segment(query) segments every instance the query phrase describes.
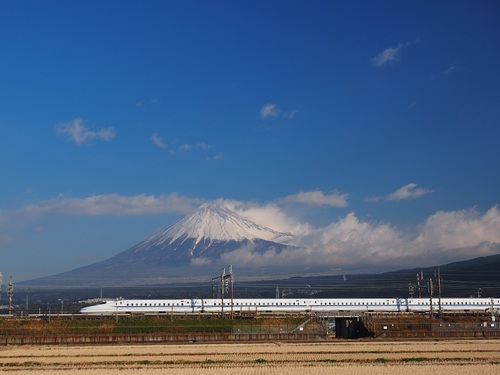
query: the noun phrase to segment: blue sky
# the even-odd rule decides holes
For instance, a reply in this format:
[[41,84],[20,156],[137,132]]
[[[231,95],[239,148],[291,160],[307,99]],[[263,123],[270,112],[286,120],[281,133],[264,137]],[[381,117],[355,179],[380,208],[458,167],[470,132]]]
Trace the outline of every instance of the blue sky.
[[499,186],[500,182],[500,6],[498,1],[466,2],[330,1],[3,1],[0,5],[0,179],[0,272],[20,280],[61,272],[111,257],[181,218],[202,202],[219,200],[244,215],[278,230],[290,230],[310,245],[307,250],[333,269],[351,266],[349,258],[356,257],[365,269],[388,265],[396,267],[455,260],[500,252]]

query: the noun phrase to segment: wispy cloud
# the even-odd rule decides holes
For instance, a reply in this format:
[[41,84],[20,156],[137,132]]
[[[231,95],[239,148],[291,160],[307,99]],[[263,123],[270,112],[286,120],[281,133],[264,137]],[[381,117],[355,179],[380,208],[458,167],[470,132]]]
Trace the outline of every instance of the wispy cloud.
[[428,194],[434,192],[434,190],[426,189],[420,187],[415,183],[410,183],[398,189],[392,193],[388,195],[386,199],[390,201],[397,201],[405,199],[411,199],[420,197]]
[[163,148],[162,149],[167,147],[165,143],[161,137],[156,133],[157,132],[153,133],[151,137],[151,142],[152,140],[153,144],[159,148]]
[[204,142],[201,142],[196,145],[197,148],[204,150],[208,150],[212,148],[212,146],[211,145]]
[[171,147],[174,152],[174,154],[177,152],[188,152],[194,150],[199,150],[206,151],[212,149],[212,145],[208,144],[204,142],[194,144],[188,143],[181,144],[180,146]]
[[412,42],[400,43],[395,47],[391,47],[387,48],[382,51],[376,56],[370,59],[373,65],[377,67],[381,67],[392,63],[396,63],[400,61],[401,51],[412,44],[416,43],[416,41]]
[[271,117],[276,117],[278,116],[277,105],[272,103],[268,103],[262,107],[260,111],[260,116],[264,119]]
[[208,161],[217,161],[222,159],[223,157],[223,153],[219,152],[212,156],[207,156],[206,159]]
[[[168,149],[168,153],[173,156],[179,153],[185,152],[189,152],[195,150],[209,151],[214,147],[206,142],[192,143],[184,143],[180,144],[177,142],[172,142],[168,144],[163,139],[157,132],[152,134],[151,139],[152,143],[157,147],[163,149]],[[212,160],[219,160],[222,156],[221,152],[215,156],[210,159]]]
[[297,110],[284,111],[278,108],[277,104],[271,103],[267,103],[262,107],[260,111],[260,115],[262,119],[266,119],[274,117],[280,117],[288,119],[293,119],[299,111]]
[[289,203],[299,203],[314,206],[346,207],[347,205],[348,194],[342,193],[335,191],[329,194],[326,194],[321,191],[317,190],[311,191],[302,191],[298,193],[290,195],[286,197],[281,199],[282,202]]
[[88,127],[84,125],[85,120],[81,118],[75,118],[74,120],[64,123],[56,127],[56,133],[61,136],[67,136],[68,139],[78,145],[88,144],[95,140],[100,140],[109,141],[115,138],[116,133],[113,127],[101,128],[102,129],[93,130]]
[[427,189],[420,187],[415,183],[410,183],[406,185],[387,195],[383,196],[377,196],[369,197],[365,198],[365,201],[370,202],[375,202],[383,200],[390,201],[398,201],[408,199],[414,199],[434,192],[436,190]]
[[451,65],[449,68],[442,72],[443,75],[448,75],[452,73],[456,70],[456,66],[455,65]]
[[458,68],[456,64],[453,64],[446,69],[436,74],[434,74],[430,77],[433,79],[436,79],[444,76],[448,76],[454,74],[457,70]]
[[125,216],[145,215],[171,213],[186,213],[191,211],[197,200],[192,199],[173,193],[172,194],[156,196],[143,194],[131,196],[123,196],[115,194],[94,195],[83,198],[77,198],[62,196],[42,201],[32,205],[28,205],[14,213],[18,216],[22,215],[37,216],[58,214],[63,215],[98,216],[102,215]]

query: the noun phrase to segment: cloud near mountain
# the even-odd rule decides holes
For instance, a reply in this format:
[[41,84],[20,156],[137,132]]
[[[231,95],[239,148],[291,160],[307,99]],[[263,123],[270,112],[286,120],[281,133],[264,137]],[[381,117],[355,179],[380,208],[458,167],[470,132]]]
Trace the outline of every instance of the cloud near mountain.
[[[370,223],[361,220],[352,212],[323,227],[315,228],[306,223],[301,223],[292,217],[287,228],[286,222],[287,216],[282,214],[276,207],[262,207],[263,212],[269,213],[275,210],[278,218],[280,231],[290,231],[295,235],[294,244],[299,247],[284,250],[280,252],[272,251],[261,254],[245,252],[245,249],[240,249],[231,254],[224,254],[227,262],[244,259],[245,264],[257,266],[276,264],[281,266],[311,268],[336,268],[391,269],[395,267],[418,266],[495,254],[500,252],[500,211],[496,205],[481,215],[475,209],[459,211],[439,211],[425,221],[411,239],[392,225],[384,223]],[[258,208],[253,207],[249,211],[248,217],[258,218]],[[244,217],[248,214],[242,209],[239,214]]]

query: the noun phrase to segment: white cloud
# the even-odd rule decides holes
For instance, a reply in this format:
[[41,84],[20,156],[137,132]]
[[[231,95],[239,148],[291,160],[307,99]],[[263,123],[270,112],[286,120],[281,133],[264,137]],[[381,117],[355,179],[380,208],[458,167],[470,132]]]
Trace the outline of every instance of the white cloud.
[[330,194],[326,194],[318,190],[313,191],[306,191],[297,193],[286,197],[282,199],[283,202],[290,203],[300,203],[315,206],[347,207],[348,194],[344,194],[334,191]]
[[388,223],[371,223],[360,219],[352,212],[325,226],[316,228],[292,216],[282,207],[276,204],[261,205],[231,201],[223,201],[226,205],[241,216],[276,230],[294,234],[293,244],[297,246],[280,252],[272,249],[264,253],[253,252],[249,246],[224,255],[223,261],[229,264],[244,264],[249,267],[274,267],[278,270],[314,269],[328,272],[333,269],[384,270],[407,267],[431,266],[479,256],[493,255],[500,251],[500,211],[496,205],[482,215],[473,210],[445,212],[438,212],[427,219],[421,227],[415,229],[414,236],[409,236]]
[[278,112],[277,105],[272,103],[268,103],[262,107],[260,111],[260,116],[264,119],[271,117],[276,117],[278,116]]
[[390,201],[400,201],[398,200],[417,198],[430,193],[434,192],[434,190],[426,189],[420,187],[415,183],[410,183],[398,189],[394,192],[388,195],[386,199]]
[[415,243],[435,248],[450,249],[463,248],[476,246],[484,242],[496,243],[500,243],[500,212],[498,206],[494,206],[481,216],[475,209],[456,211],[440,211],[429,217],[421,227],[419,236],[416,238]]
[[197,144],[196,147],[203,150],[208,150],[212,148],[212,146],[211,145],[204,142],[201,142]]
[[401,43],[394,47],[387,48],[382,51],[376,56],[370,59],[370,60],[374,66],[381,67],[391,63],[395,63],[400,61],[401,50],[406,47],[417,42],[415,41],[413,42]]
[[288,119],[294,119],[298,112],[299,111],[294,109],[289,111],[284,111],[278,108],[277,104],[272,103],[268,103],[262,107],[260,111],[260,114],[261,118],[266,119],[273,117],[278,117]]
[[113,127],[101,128],[102,129],[92,130],[84,125],[85,119],[77,118],[73,120],[57,126],[56,131],[57,135],[66,135],[68,139],[79,145],[87,144],[95,140],[100,140],[109,141],[115,138],[116,133]]
[[169,146],[169,154],[173,156],[174,155],[181,152],[188,152],[193,150],[197,150],[206,151],[210,150],[214,147],[213,146],[205,142],[201,142],[194,144],[188,143],[184,143],[180,145],[175,145]]
[[156,132],[152,134],[151,139],[154,145],[155,145],[160,148],[166,148],[166,145],[161,137]]
[[368,202],[376,202],[381,200],[392,201],[398,201],[406,199],[415,199],[434,192],[434,190],[424,188],[420,187],[415,183],[410,183],[385,196],[374,196],[363,199]]
[[372,264],[382,263],[388,261],[392,262],[396,258],[403,256],[404,248],[404,242],[399,232],[394,228],[387,224],[371,224],[367,222],[360,221],[354,213],[350,213],[345,216],[323,228],[319,228],[302,238],[303,245],[308,247],[313,255],[321,259],[318,264],[326,263],[334,265]]
[[212,156],[207,156],[206,159],[208,161],[217,161],[222,159],[223,157],[223,153],[219,152]]
[[74,198],[61,196],[43,201],[36,204],[26,206],[17,212],[19,214],[39,216],[53,214],[93,216],[104,215],[115,215],[119,216],[130,215],[143,215],[173,213],[188,213],[198,201],[172,193],[172,194],[156,196],[141,194],[133,196],[121,196],[116,194],[94,195],[84,198]]
[[272,203],[263,205],[252,202],[242,202],[230,200],[219,200],[218,202],[223,204],[231,210],[244,218],[277,231],[287,233],[291,233],[295,235],[303,235],[310,232],[311,228],[308,224],[302,222],[297,218],[283,210],[283,208],[276,204]]

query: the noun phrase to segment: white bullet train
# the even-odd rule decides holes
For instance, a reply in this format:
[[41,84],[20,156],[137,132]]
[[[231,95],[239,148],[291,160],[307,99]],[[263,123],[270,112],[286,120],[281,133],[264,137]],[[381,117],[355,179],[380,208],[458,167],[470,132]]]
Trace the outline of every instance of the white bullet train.
[[[82,308],[80,314],[98,314],[102,315],[123,314],[165,314],[188,313],[192,314],[209,313],[259,313],[342,312],[417,312],[430,311],[431,307],[434,311],[438,311],[440,307],[438,298],[434,298],[431,305],[430,298],[349,298],[345,299],[333,298],[310,298],[252,299],[224,299],[197,299],[118,299]],[[500,312],[500,298],[441,298],[441,311],[446,312]]]

